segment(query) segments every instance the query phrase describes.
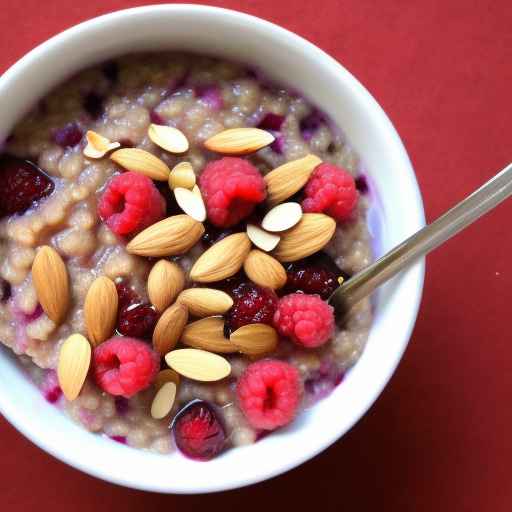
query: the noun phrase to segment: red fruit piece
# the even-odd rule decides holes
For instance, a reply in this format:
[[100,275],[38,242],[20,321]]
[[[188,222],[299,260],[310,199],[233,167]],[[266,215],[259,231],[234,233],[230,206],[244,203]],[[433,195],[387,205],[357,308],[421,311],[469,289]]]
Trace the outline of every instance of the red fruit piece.
[[116,336],[106,341],[95,348],[93,354],[93,371],[96,382],[101,389],[112,395],[118,395],[129,398],[149,386],[154,379],[159,369],[160,361],[160,356],[145,343],[139,340],[132,338]]
[[114,233],[121,236],[126,235],[132,235],[155,223],[163,218],[165,213],[165,201],[151,180],[146,176],[133,172],[126,172],[113,178],[108,185],[99,202],[98,211],[100,217]]
[[256,204],[262,202],[266,196],[266,185],[259,171],[249,162],[241,158],[226,157],[207,164],[199,179],[199,185],[207,208],[208,218],[210,222],[219,227],[229,227],[234,225],[251,214]]
[[293,366],[283,361],[267,359],[250,364],[239,379],[237,386],[237,395],[240,407],[250,425],[255,429],[272,430],[290,423],[294,418],[297,412],[302,392],[298,370]]
[[334,333],[334,319],[333,308],[326,303],[317,295],[310,295],[299,293],[294,293],[281,298],[274,316],[274,326],[281,335],[289,338],[296,343],[307,348],[312,348],[320,346],[327,342],[331,338]]
[[358,193],[356,189],[354,178],[345,170],[331,164],[323,163],[318,166],[313,173],[308,182],[305,189],[305,198],[302,204],[304,212],[323,212],[332,217],[339,222],[350,218],[356,206],[358,198]]
[[185,407],[176,417],[172,426],[177,447],[187,456],[196,459],[203,460],[207,460],[211,459],[220,453],[224,448],[226,444],[226,434],[223,426],[212,406],[203,401],[194,401]]
[[76,122],[72,122],[67,124],[63,127],[55,131],[53,137],[55,143],[64,148],[68,147],[72,147],[80,143],[83,136],[83,132]]
[[159,315],[151,305],[147,304],[129,304],[129,305],[120,309],[119,312],[117,329],[120,334],[136,338],[147,339],[151,339],[154,329],[159,317]]
[[31,207],[34,202],[52,193],[54,189],[54,183],[47,175],[32,162],[11,156],[0,156],[0,218],[17,213],[22,213],[26,210]]

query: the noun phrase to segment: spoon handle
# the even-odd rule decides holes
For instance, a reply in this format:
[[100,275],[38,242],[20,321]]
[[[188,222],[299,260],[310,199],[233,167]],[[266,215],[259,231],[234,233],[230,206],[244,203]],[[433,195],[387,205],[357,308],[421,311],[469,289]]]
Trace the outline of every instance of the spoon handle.
[[371,293],[374,289],[394,276],[399,272],[455,235],[494,208],[512,194],[512,162],[500,172],[478,189],[440,217],[414,234],[376,261],[349,279],[333,293],[329,301],[334,307],[338,315],[346,313],[352,306]]

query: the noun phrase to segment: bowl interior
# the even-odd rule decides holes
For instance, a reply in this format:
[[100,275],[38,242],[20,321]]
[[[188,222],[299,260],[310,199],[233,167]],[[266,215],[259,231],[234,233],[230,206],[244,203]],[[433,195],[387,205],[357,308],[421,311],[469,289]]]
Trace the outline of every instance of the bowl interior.
[[[372,97],[348,72],[323,52],[303,39],[272,24],[243,14],[209,7],[185,5],[168,5],[133,9],[104,16],[73,28],[48,41],[23,58],[0,79],[0,98],[4,98],[0,126],[0,141],[4,139],[17,120],[52,87],[80,69],[111,57],[135,51],[177,49],[229,58],[262,68],[269,77],[300,91],[333,119],[362,158],[374,192],[374,203],[370,216],[370,228],[377,234],[376,257],[382,254],[424,225],[422,202],[408,157],[391,123]],[[416,316],[421,294],[424,267],[421,262],[379,289],[375,299],[375,319],[364,354],[344,381],[329,397],[301,416],[293,425],[251,446],[235,449],[208,463],[193,462],[178,455],[164,456],[134,450],[86,432],[48,404],[36,388],[28,381],[16,359],[6,350],[0,350],[0,410],[11,423],[39,446],[69,464],[101,478],[131,487],[164,492],[197,493],[233,488],[262,480],[286,471],[318,453],[346,432],[372,404],[393,373],[407,344]],[[87,450],[77,450],[78,446],[87,446]]]

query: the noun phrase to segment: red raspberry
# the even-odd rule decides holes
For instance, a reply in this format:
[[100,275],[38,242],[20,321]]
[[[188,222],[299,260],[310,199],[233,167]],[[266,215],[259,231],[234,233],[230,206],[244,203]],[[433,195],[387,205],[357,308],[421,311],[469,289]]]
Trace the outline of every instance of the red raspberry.
[[301,386],[297,369],[288,363],[271,359],[267,359],[250,364],[240,378],[237,385],[237,394],[240,407],[250,425],[255,429],[272,430],[290,423],[295,416],[298,408],[301,394]]
[[356,206],[358,198],[358,193],[355,186],[354,178],[345,170],[331,164],[323,163],[316,168],[308,182],[305,189],[305,198],[302,204],[304,212],[323,212],[329,215],[338,221],[348,220],[353,212]]
[[282,336],[288,337],[299,345],[309,348],[313,348],[322,345],[330,339],[334,332],[334,319],[333,308],[326,303],[317,295],[310,295],[299,293],[287,295],[280,299],[277,310],[274,316],[274,326]]
[[162,219],[165,212],[165,201],[149,177],[133,172],[126,172],[113,178],[108,185],[100,200],[98,208],[99,215],[113,232],[120,236],[134,234]]
[[266,185],[259,171],[249,162],[241,158],[227,157],[209,163],[205,168],[199,179],[200,188],[207,207],[208,218],[210,222],[219,227],[229,227],[234,225],[251,214],[256,204],[262,202],[266,196]]
[[116,336],[97,346],[93,353],[93,371],[96,382],[100,388],[112,395],[118,395],[129,398],[150,385],[160,368],[160,356],[142,341],[132,338]]

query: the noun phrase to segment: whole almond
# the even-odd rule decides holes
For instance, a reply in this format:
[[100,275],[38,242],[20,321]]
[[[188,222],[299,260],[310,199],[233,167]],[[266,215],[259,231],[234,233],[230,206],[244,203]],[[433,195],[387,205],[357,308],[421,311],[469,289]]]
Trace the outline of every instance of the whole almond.
[[161,181],[165,181],[169,180],[170,170],[166,163],[154,155],[142,149],[136,148],[124,148],[116,151],[110,155],[110,159],[125,169],[145,175],[154,180]]
[[120,147],[120,142],[112,142],[107,138],[91,130],[86,132],[87,145],[83,152],[86,157],[96,159],[102,158],[108,152],[112,150],[116,149]]
[[189,288],[182,291],[177,298],[177,302],[184,304],[188,308],[190,315],[201,318],[216,315],[221,315],[227,312],[233,305],[233,300],[228,294],[220,290],[211,288]]
[[154,329],[152,340],[154,349],[163,356],[175,347],[181,336],[188,319],[188,309],[182,304],[175,303],[164,311],[160,317]]
[[151,124],[148,130],[148,135],[151,141],[160,147],[172,153],[180,154],[189,150],[189,143],[186,137],[179,129],[172,127],[163,125]]
[[234,128],[225,130],[209,138],[204,144],[207,149],[211,151],[223,154],[236,155],[243,155],[252,153],[274,142],[275,138],[270,132],[261,129],[249,127],[243,128]]
[[230,335],[230,341],[244,354],[252,356],[259,356],[273,352],[276,349],[279,337],[275,329],[268,325],[259,323],[255,323],[242,326]]
[[89,288],[84,303],[84,314],[89,340],[94,347],[106,340],[111,336],[114,330],[117,318],[118,308],[118,295],[115,283],[107,277],[101,276],[96,279]]
[[70,301],[69,279],[66,266],[59,254],[51,246],[42,246],[38,251],[32,264],[32,277],[37,296],[40,304],[47,315],[55,324],[59,325],[63,320],[68,310]]
[[275,206],[264,216],[261,225],[264,230],[271,232],[281,232],[289,229],[298,223],[303,215],[301,205],[295,202],[286,202]]
[[155,419],[162,419],[170,413],[174,404],[176,396],[177,388],[176,384],[173,382],[167,382],[158,390],[153,400],[151,407],[151,416]]
[[224,337],[224,321],[222,317],[209,317],[198,320],[187,325],[184,330],[181,339],[182,343],[193,348],[201,349],[219,353],[230,353],[237,352],[237,347],[232,344],[229,340]]
[[280,166],[269,173],[264,177],[267,187],[267,202],[272,206],[282,202],[292,196],[297,192],[306,184],[314,170],[323,161],[315,155],[310,154],[302,158],[289,162]]
[[282,264],[272,256],[262,251],[256,249],[251,251],[244,262],[244,270],[248,278],[257,285],[274,289],[282,288],[286,284],[287,278],[286,272]]
[[175,263],[164,260],[159,260],[152,268],[148,276],[147,289],[148,295],[151,302],[159,312],[164,311],[168,306],[172,304],[178,295],[183,290],[185,283],[185,275],[182,269]]
[[280,236],[274,233],[270,233],[261,228],[257,226],[252,224],[247,224],[247,234],[252,243],[261,249],[267,252],[272,251],[276,247],[280,240]]
[[232,276],[238,272],[242,266],[245,259],[251,248],[251,243],[246,233],[236,233],[230,235],[216,243],[201,255],[194,264],[190,272],[191,279],[197,282],[215,282]]
[[165,357],[165,360],[168,365],[182,376],[195,380],[203,382],[212,382],[224,379],[231,373],[231,365],[226,359],[219,355],[204,350],[188,348],[170,351]]
[[158,257],[182,254],[185,253],[198,242],[204,232],[204,227],[202,223],[198,222],[185,214],[180,214],[168,218],[154,224],[135,236],[128,244],[126,248],[129,253],[143,256]]
[[91,346],[88,340],[83,336],[79,334],[73,334],[63,343],[60,349],[58,360],[57,373],[59,384],[67,400],[71,401],[77,398],[82,388],[88,373],[91,359]]
[[173,168],[169,176],[169,187],[173,190],[178,187],[186,188],[187,189],[192,190],[196,184],[196,176],[193,169],[192,165],[188,162],[180,162]]
[[173,382],[178,388],[180,381],[180,377],[178,373],[171,369],[166,369],[159,371],[154,380],[153,384],[157,391],[159,389],[166,383],[169,382]]
[[199,196],[192,191],[178,186],[174,191],[175,198],[178,205],[183,211],[197,221],[202,222],[206,220],[206,208],[202,196]]
[[319,213],[307,213],[302,216],[301,221],[287,232],[282,233],[280,242],[273,253],[278,260],[284,262],[289,262],[298,260],[311,255],[321,250],[330,241],[334,234],[336,227],[336,223],[332,217]]

